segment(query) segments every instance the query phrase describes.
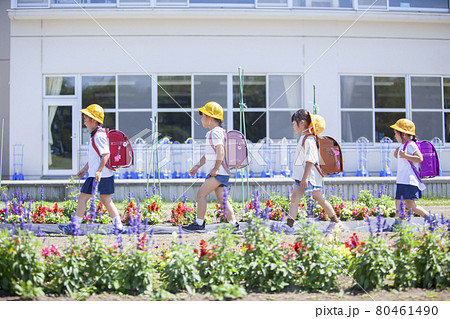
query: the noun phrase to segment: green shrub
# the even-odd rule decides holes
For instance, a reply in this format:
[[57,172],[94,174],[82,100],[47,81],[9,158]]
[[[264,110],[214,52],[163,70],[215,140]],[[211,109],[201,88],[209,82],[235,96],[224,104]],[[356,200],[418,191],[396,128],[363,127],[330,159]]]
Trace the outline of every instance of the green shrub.
[[39,244],[36,238],[30,232],[18,230],[16,235],[12,235],[6,230],[2,230],[0,234],[0,289],[10,293],[23,295],[28,298],[40,293],[44,283],[44,272],[45,268],[43,260],[40,255],[38,250]]
[[343,271],[345,267],[344,258],[341,254],[336,254],[334,246],[324,242],[323,236],[315,224],[308,223],[304,223],[301,231],[296,241],[296,246],[298,265],[298,272],[300,276],[300,285],[305,289],[309,291],[329,291],[338,288],[338,277]]
[[279,291],[290,285],[295,273],[295,267],[292,261],[286,257],[286,253],[281,246],[281,238],[278,234],[271,231],[269,227],[265,226],[263,221],[257,218],[252,219],[253,224],[247,228],[244,237],[244,246],[245,250],[240,262],[239,273],[246,289],[255,289],[266,292],[274,292]]

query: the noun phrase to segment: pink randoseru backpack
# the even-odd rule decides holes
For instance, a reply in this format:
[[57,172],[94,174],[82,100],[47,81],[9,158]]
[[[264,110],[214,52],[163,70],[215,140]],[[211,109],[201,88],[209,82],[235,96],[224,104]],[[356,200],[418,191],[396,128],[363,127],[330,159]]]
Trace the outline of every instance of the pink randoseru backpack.
[[[248,149],[247,142],[243,133],[237,130],[231,130],[225,133],[225,161],[221,163],[229,175],[230,173],[230,169],[236,169],[243,168],[249,165]],[[210,134],[209,141],[213,149],[215,150],[214,146],[212,142],[212,138]]]

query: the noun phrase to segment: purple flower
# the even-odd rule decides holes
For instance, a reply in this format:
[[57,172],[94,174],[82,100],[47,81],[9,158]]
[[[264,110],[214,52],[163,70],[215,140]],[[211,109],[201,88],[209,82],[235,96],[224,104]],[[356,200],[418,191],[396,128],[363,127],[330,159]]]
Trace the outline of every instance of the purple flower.
[[179,245],[182,245],[183,244],[182,239],[183,238],[182,234],[182,230],[181,225],[178,225],[178,230],[179,236],[178,234],[179,241],[180,239]]
[[370,219],[368,215],[366,218],[368,225],[369,231],[371,238],[373,235],[373,231],[371,225]]
[[41,186],[40,195],[41,193],[40,198],[42,202],[44,199],[44,189],[42,184]]
[[144,191],[146,199],[149,199],[150,198],[147,188],[144,188]]
[[227,207],[228,195],[227,188],[225,187],[223,187],[223,196],[221,209],[223,213],[226,217],[227,214],[227,210],[226,212]]
[[72,236],[78,236],[80,233],[80,228],[75,221],[75,213],[73,213],[71,217],[71,221],[70,225],[72,230]]

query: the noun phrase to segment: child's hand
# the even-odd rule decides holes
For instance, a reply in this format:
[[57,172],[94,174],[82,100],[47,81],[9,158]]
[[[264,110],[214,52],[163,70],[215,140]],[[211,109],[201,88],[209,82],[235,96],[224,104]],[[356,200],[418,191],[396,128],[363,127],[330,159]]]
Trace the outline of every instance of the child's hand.
[[195,176],[195,175],[197,172],[199,168],[199,167],[200,166],[197,165],[193,166],[189,172],[190,176]]
[[98,184],[100,182],[101,178],[101,172],[97,171],[95,175],[95,180]]
[[85,176],[87,172],[87,170],[83,169],[82,169],[77,173],[77,177],[81,178]]
[[210,173],[211,176],[213,177],[217,176],[218,170],[218,169],[213,168]]
[[302,189],[306,189],[308,186],[307,181],[303,179],[302,179],[300,183],[301,190]]
[[406,158],[406,152],[402,150],[399,150],[398,155],[400,158]]

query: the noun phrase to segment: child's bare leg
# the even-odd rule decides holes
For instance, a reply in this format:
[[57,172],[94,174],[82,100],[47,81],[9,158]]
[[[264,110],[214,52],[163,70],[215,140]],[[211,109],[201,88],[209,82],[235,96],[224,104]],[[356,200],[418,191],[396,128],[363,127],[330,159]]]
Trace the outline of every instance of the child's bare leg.
[[301,199],[304,193],[304,189],[297,185],[293,185],[293,191],[291,197],[291,201],[287,218],[287,222],[290,227],[292,227],[294,223],[298,213],[298,206]]
[[[230,221],[236,221],[236,220],[233,208],[229,201],[227,199],[226,206],[226,210],[225,208],[227,220]],[[223,201],[223,195],[224,187],[219,187],[215,189],[215,193],[217,198],[220,205],[222,205]]]
[[425,217],[428,213],[424,208],[416,204],[414,200],[405,200],[405,203],[408,210],[412,209],[414,213],[418,214],[421,217]]
[[90,198],[92,195],[84,193],[80,193],[78,197],[77,207],[76,212],[76,216],[80,218],[83,218],[86,210],[87,202]]
[[313,199],[322,207],[330,219],[334,222],[339,222],[339,219],[338,219],[334,210],[331,204],[327,201],[324,198],[321,190],[317,190],[312,192]]
[[111,218],[113,219],[119,215],[117,208],[112,200],[111,195],[107,194],[108,195],[100,195],[100,199],[101,201],[105,206]]
[[205,181],[200,188],[197,194],[197,218],[200,219],[204,219],[206,213],[207,203],[206,199],[209,194],[217,188],[220,184],[220,182],[216,179],[212,177],[205,180]]

